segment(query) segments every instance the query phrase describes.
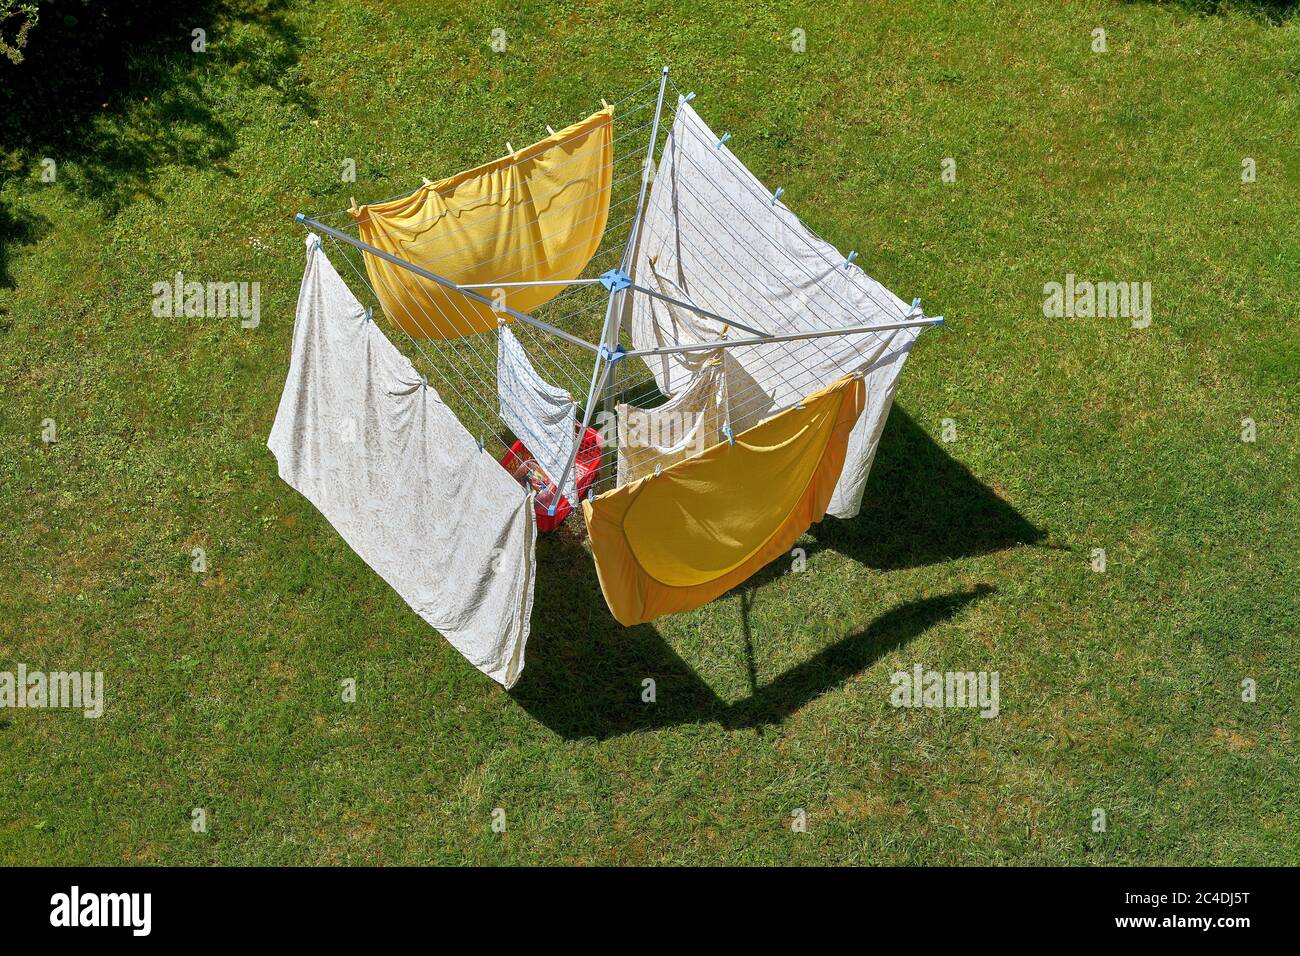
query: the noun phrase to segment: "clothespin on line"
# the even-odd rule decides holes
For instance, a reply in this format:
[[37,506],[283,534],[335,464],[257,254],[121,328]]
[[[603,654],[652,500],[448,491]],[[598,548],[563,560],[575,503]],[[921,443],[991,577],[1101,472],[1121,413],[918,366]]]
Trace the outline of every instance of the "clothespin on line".
[[725,132],[715,145],[715,149],[721,149],[724,144],[730,139],[732,134],[729,132]]
[[610,105],[606,99],[601,97],[602,108],[606,110],[610,109]]
[[422,177],[422,181],[424,186],[429,187],[434,187],[434,182],[426,177]]
[[547,123],[546,128],[549,135],[552,136],[556,135],[554,129]]
[[355,197],[350,197],[349,213],[356,214],[360,212],[360,208],[356,202]]
[[514,155],[515,151],[510,141],[506,141],[507,155]]
[[843,268],[847,269],[854,261],[858,256],[857,250],[852,250],[844,261],[842,265]]

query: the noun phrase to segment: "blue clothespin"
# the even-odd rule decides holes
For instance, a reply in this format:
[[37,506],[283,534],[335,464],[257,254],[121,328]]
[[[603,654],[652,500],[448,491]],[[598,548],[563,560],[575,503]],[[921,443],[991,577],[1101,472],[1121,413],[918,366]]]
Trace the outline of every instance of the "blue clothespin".
[[722,430],[727,439],[728,439],[729,445],[734,446],[734,437],[732,429],[729,423],[723,426]]
[[774,206],[779,198],[783,195],[784,191],[783,187],[778,187],[772,195],[769,203]]
[[680,102],[683,103],[689,103],[695,98],[696,94],[693,90],[683,97],[681,97]]
[[485,450],[485,444],[483,436],[480,435],[477,442],[479,451],[482,452]]
[[715,146],[716,149],[720,149],[731,137],[731,132],[725,132],[721,138],[717,142]]
[[660,463],[656,463],[654,474],[654,477],[658,477],[661,473],[661,467]]
[[372,319],[372,308],[367,307],[365,313],[363,320],[363,324],[369,323]]
[[420,378],[422,386],[422,389],[427,390],[428,386],[427,378],[421,374]]
[[857,251],[853,249],[846,258],[843,264],[843,268],[847,269],[854,261],[858,255]]
[[548,507],[547,513],[549,517],[553,517],[556,512],[556,502],[552,500],[552,503]]

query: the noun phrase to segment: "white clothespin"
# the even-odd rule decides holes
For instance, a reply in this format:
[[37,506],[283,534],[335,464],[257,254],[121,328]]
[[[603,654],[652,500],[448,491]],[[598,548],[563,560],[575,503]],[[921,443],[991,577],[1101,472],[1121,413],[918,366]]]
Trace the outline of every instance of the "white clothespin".
[[546,128],[550,136],[554,136],[555,132],[553,128],[548,124]]
[[512,156],[515,152],[511,143],[508,140],[506,144],[507,150],[507,154]]
[[605,98],[601,98],[602,108],[608,110],[610,107],[610,105]]

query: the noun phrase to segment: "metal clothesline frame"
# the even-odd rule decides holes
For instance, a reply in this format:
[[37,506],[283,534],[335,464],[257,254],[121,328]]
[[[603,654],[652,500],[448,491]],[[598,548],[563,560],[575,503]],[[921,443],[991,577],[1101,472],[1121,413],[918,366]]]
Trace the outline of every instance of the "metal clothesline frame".
[[[585,435],[594,414],[597,395],[604,395],[604,405],[611,405],[616,386],[617,363],[626,358],[648,358],[691,352],[817,339],[821,338],[943,325],[943,316],[925,317],[890,323],[812,330],[774,335],[683,300],[655,291],[632,281],[630,272],[642,224],[670,67],[664,66],[658,81],[658,94],[641,176],[637,205],[619,266],[599,278],[556,279],[483,283],[459,283],[299,212],[293,218],[309,230],[347,244],[427,280],[564,341],[593,353],[595,358],[579,435]],[[754,337],[626,350],[617,342],[628,293],[642,294],[677,306],[708,319],[752,333]],[[548,286],[587,286],[603,284],[609,289],[599,343],[595,343],[479,293],[480,289],[517,288]],[[575,466],[581,443],[577,440],[555,487],[562,490]],[[907,314],[921,313],[916,302]],[[655,83],[651,81],[634,91],[638,93]],[[678,98],[684,103],[693,98],[692,94]],[[549,513],[554,515],[555,503],[550,504]]]

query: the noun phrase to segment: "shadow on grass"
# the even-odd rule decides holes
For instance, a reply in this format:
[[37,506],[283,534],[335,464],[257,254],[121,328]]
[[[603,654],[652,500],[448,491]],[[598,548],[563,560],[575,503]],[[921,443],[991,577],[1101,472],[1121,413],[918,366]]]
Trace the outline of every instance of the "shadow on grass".
[[851,520],[825,519],[809,531],[815,542],[809,553],[828,547],[872,569],[894,570],[983,555],[1022,544],[1035,544],[1045,539],[1045,532],[1032,524],[938,445],[905,411],[896,405],[888,418],[865,491],[861,512]]
[[[40,4],[38,21],[28,34],[19,64],[0,57],[0,188],[10,180],[28,192],[54,187],[39,180],[48,159],[54,162],[55,184],[78,198],[94,202],[107,217],[144,195],[152,199],[151,182],[161,168],[221,169],[237,145],[238,110],[232,104],[253,87],[267,87],[310,116],[312,106],[298,59],[305,42],[285,15],[285,0],[159,0],[146,4],[133,0],[70,0],[65,4]],[[0,283],[14,284],[6,268],[15,248],[35,240],[22,215],[0,202]],[[205,30],[206,48],[197,52],[194,30]]]
[[[525,674],[511,696],[534,717],[564,738],[598,738],[680,724],[714,722],[730,730],[779,723],[812,700],[848,681],[887,653],[907,643],[994,590],[990,585],[902,604],[882,615],[861,631],[843,637],[766,685],[759,686],[748,615],[756,591],[788,570],[788,560],[775,561],[721,600],[738,593],[741,611],[736,647],[745,652],[751,690],[749,698],[729,704],[721,700],[649,623],[625,629],[608,614],[588,551],[568,529],[539,538],[538,557],[544,583],[537,587]],[[950,457],[903,409],[895,407],[887,421],[859,516],[845,521],[830,518],[813,527],[813,551],[828,547],[876,570],[894,570],[948,561],[1041,541],[1045,534]],[[657,703],[642,703],[642,680],[655,679]]]
[[[49,224],[47,220],[27,210],[11,207],[0,201],[0,289],[13,289],[15,284],[10,271],[10,262],[14,248],[35,243],[48,231]],[[3,315],[4,308],[0,305],[0,315]]]
[[1123,0],[1127,3],[1150,3],[1159,6],[1183,10],[1202,15],[1221,15],[1233,10],[1242,11],[1274,25],[1281,24],[1296,14],[1297,9],[1300,5],[1300,0]]
[[[604,738],[670,726],[712,722],[730,730],[778,724],[815,699],[845,683],[887,653],[906,644],[995,589],[982,584],[974,589],[905,603],[881,615],[863,630],[846,636],[735,703],[725,703],[663,639],[651,624],[622,629],[608,614],[602,602],[593,609],[587,629],[539,627],[537,604],[528,649],[528,669],[510,696],[532,716],[565,739]],[[538,592],[542,621],[555,613],[582,614],[573,604],[582,591],[579,587],[567,594],[548,588]],[[656,702],[646,704],[641,698],[645,678],[655,680]],[[598,593],[587,600],[602,601]]]

